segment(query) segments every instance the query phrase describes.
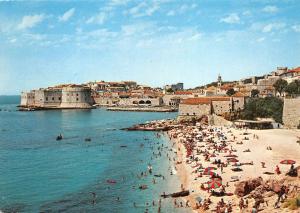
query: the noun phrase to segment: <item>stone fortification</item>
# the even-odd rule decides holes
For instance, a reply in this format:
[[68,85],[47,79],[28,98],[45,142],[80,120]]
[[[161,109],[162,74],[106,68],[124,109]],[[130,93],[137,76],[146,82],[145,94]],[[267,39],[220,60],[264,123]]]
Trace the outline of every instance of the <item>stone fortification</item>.
[[297,128],[300,124],[300,98],[291,99],[287,98],[285,99],[284,99],[283,118],[283,122],[285,127],[290,128]]
[[74,109],[78,108],[82,109],[91,108],[93,103],[93,100],[91,96],[91,90],[89,87],[85,87],[80,85],[69,85],[62,87],[56,87],[44,88],[36,90],[33,90],[29,92],[22,92],[21,97],[21,102],[20,107],[24,108],[43,109],[61,109],[66,108],[70,109],[74,108]]
[[61,103],[60,108],[90,108],[93,101],[91,95],[91,89],[86,87],[81,87],[78,86],[74,87],[63,87],[62,90],[62,99]]

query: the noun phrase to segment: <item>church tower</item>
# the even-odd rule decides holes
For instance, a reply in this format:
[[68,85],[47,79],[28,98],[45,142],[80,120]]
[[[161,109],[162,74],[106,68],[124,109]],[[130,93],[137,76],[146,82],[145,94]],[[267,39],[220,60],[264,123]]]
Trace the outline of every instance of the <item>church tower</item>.
[[217,81],[218,85],[217,83],[218,87],[221,87],[222,83],[222,78],[220,74],[219,73]]

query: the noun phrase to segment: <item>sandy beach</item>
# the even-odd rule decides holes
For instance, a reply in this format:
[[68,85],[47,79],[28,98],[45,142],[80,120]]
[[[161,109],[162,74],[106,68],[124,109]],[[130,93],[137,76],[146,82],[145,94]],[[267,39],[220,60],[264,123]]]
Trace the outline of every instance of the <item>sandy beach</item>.
[[[188,151],[183,143],[186,139],[193,140],[190,136],[186,136],[186,132],[194,131],[197,127],[192,128],[188,126],[180,130],[172,130],[167,133],[175,145],[177,154],[176,167],[179,176],[184,189],[189,189],[190,195],[184,199],[189,201],[194,212],[216,212],[216,208],[218,203],[222,198],[225,204],[230,204],[233,212],[251,212],[255,199],[251,198],[246,198],[248,204],[241,210],[239,206],[240,198],[234,194],[236,186],[238,182],[261,177],[264,181],[273,180],[280,180],[286,177],[285,173],[289,171],[290,165],[279,164],[283,159],[290,159],[296,161],[296,167],[300,161],[300,145],[296,141],[300,134],[299,130],[276,129],[264,130],[250,130],[222,127],[209,126],[204,131],[211,129],[215,129],[209,136],[213,142],[219,142],[224,139],[228,147],[234,151],[222,150],[218,153],[202,135],[202,140],[196,140],[196,147],[193,147],[192,152],[188,157],[187,153]],[[207,190],[202,190],[200,187],[202,183],[206,186],[210,176],[204,175],[200,176],[199,168],[206,168],[211,166],[216,167],[215,173],[219,174],[222,178],[222,184],[225,185],[226,193],[232,193],[232,196],[224,196],[218,197],[210,195]],[[267,201],[260,206],[260,212],[294,212],[285,208],[278,204],[278,209],[273,208],[277,199],[277,194],[273,194],[263,200]],[[223,167],[223,172],[212,162],[216,159],[226,162],[226,157],[229,153],[237,156],[238,161],[236,165],[243,164],[234,168],[234,163],[228,163],[228,165]],[[204,210],[203,206],[196,208],[199,198],[203,201],[209,198],[211,202],[208,209]],[[300,189],[300,180],[291,179],[288,183],[291,188],[297,185]],[[281,172],[280,176],[274,172],[277,164]],[[235,172],[230,169],[239,167],[242,171]],[[204,153],[208,153],[212,156],[205,160]],[[197,160],[190,160],[193,155],[193,159],[197,158]],[[219,139],[221,133],[223,139]],[[224,212],[229,211],[224,208]]]

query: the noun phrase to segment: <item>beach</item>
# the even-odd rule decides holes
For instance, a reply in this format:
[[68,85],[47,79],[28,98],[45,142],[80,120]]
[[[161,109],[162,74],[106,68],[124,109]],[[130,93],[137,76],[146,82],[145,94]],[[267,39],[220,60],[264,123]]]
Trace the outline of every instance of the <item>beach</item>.
[[[177,153],[176,168],[184,189],[189,189],[190,195],[184,199],[189,200],[194,212],[208,212],[212,211],[223,212],[229,211],[227,207],[222,210],[216,207],[222,199],[226,207],[229,203],[233,212],[237,212],[241,211],[239,206],[240,198],[234,194],[236,187],[236,183],[260,177],[265,181],[269,180],[281,180],[287,177],[284,175],[289,171],[290,165],[279,164],[281,160],[288,159],[292,159],[297,162],[300,162],[300,146],[296,141],[300,134],[299,130],[276,129],[264,130],[237,129],[230,127],[223,127],[209,126],[202,130],[198,128],[204,128],[199,125],[194,127],[187,125],[181,128],[168,131],[171,142],[175,144]],[[203,182],[205,187],[207,186],[206,182],[211,180],[207,175],[199,175],[206,167],[215,167],[217,170],[211,170],[221,176],[224,189],[231,196],[210,196],[211,192],[199,188]],[[265,203],[260,205],[260,212],[278,212],[274,207],[278,195],[273,194],[269,198],[264,197]],[[228,163],[228,165],[223,167],[223,173],[220,167],[215,165],[213,160],[221,160],[221,162],[226,162],[226,157],[229,153],[235,155],[238,160],[237,165],[242,164],[242,165],[234,167],[234,163]],[[243,211],[250,212],[256,200],[252,198],[247,198],[247,206],[243,207]],[[199,202],[199,198],[203,201],[209,198],[211,202],[208,207],[210,209],[203,209],[203,203],[201,207],[197,206]],[[300,187],[299,178],[287,181],[291,189],[295,184]],[[195,141],[194,146],[191,150],[185,149],[187,142]],[[220,149],[220,152],[216,151],[222,140],[228,149]],[[212,130],[208,140],[203,137],[203,132],[210,132],[206,130]],[[276,164],[280,167],[281,175],[275,173]],[[291,210],[285,209],[279,207],[281,212],[292,212]],[[243,170],[235,172],[230,169],[239,168]],[[213,148],[212,141],[219,144]],[[198,132],[201,136],[201,140],[197,140]]]

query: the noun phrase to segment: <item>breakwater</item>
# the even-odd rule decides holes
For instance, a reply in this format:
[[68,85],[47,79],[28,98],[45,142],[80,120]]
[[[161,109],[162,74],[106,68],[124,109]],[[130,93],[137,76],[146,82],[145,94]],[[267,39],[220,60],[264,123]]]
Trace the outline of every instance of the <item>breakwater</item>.
[[143,112],[177,112],[178,110],[173,108],[159,107],[108,107],[107,110],[110,111],[126,111]]

